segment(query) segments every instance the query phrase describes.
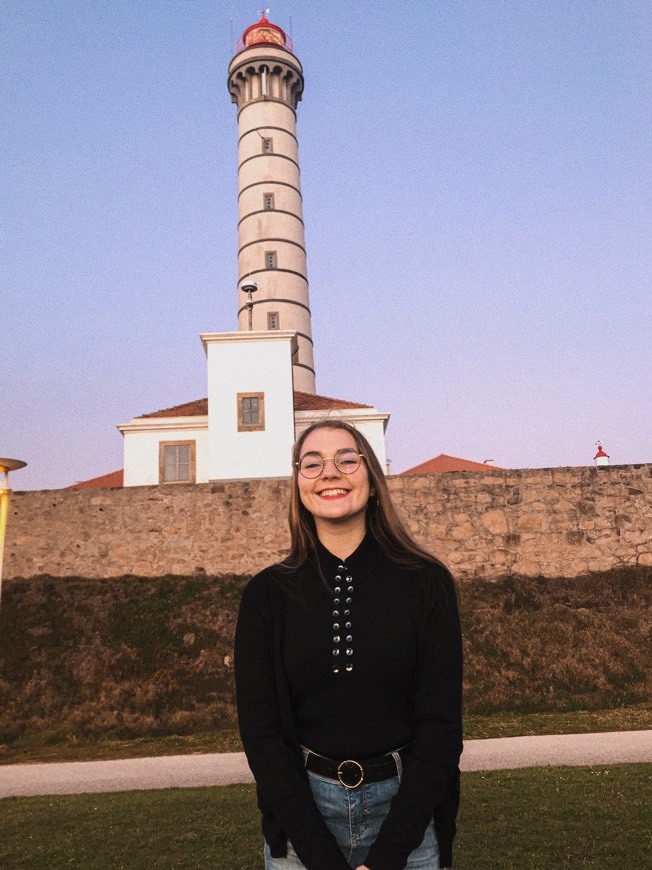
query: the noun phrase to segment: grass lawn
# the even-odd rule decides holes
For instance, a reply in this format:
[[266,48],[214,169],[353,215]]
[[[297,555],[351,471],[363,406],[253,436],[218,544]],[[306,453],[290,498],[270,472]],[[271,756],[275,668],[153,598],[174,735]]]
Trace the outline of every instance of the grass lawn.
[[[0,866],[5,869],[56,870],[62,868],[150,870],[154,868],[219,868],[223,870],[255,870],[262,867],[258,818],[252,786],[232,786],[223,788],[173,790],[111,794],[3,799],[1,808],[3,833],[0,839]],[[567,868],[649,868],[652,851],[648,801],[652,776],[651,763],[608,767],[548,768],[463,774],[463,799],[456,853],[456,870]]]

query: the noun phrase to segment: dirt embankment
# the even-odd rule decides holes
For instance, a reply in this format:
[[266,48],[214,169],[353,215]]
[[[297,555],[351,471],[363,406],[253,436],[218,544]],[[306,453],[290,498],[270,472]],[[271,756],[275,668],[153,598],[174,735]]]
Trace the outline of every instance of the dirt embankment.
[[[186,577],[95,579],[41,577],[5,583],[0,621],[0,744],[10,744],[24,736],[48,742],[76,739],[198,733],[235,725],[232,655],[233,634],[240,592],[247,578],[231,577],[214,578]],[[467,712],[601,709],[646,701],[651,697],[652,568],[639,568],[558,580],[509,577],[496,582],[476,581],[460,584],[465,651],[465,696]]]

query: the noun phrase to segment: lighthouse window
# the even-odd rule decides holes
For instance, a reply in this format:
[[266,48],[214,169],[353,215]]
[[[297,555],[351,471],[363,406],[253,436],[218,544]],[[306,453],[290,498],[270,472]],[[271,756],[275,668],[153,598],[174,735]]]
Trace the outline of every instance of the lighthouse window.
[[196,454],[195,441],[177,441],[173,442],[159,442],[159,483],[182,483],[195,482],[195,458]]
[[262,138],[262,154],[273,154],[273,138]]
[[266,251],[265,254],[265,269],[277,269],[277,253],[274,251]]
[[274,210],[274,194],[270,193],[264,193],[264,210]]
[[238,415],[238,431],[261,431],[265,429],[264,412],[264,393],[237,393]]
[[267,326],[268,330],[280,330],[280,318],[278,312],[267,312]]

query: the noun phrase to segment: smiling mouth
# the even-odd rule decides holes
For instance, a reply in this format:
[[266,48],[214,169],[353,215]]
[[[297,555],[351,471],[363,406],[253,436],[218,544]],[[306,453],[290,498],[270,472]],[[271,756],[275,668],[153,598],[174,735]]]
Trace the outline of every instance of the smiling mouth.
[[317,494],[321,497],[328,498],[335,497],[339,497],[348,494],[348,490],[344,489],[336,488],[338,489],[329,489],[323,490]]

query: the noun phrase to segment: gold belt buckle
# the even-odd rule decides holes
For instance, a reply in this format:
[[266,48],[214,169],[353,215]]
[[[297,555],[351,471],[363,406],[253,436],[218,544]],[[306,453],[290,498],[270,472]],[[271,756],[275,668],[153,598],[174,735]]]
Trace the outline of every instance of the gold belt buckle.
[[[361,785],[364,779],[364,769],[360,763],[354,760],[345,760],[338,765],[337,772],[339,781],[345,788],[353,789]],[[348,765],[349,764],[355,765],[358,769],[359,773],[359,778],[358,782],[351,784],[344,781],[342,769],[344,765]]]

